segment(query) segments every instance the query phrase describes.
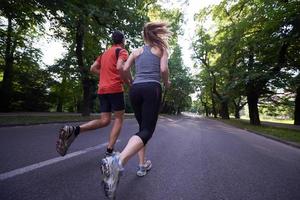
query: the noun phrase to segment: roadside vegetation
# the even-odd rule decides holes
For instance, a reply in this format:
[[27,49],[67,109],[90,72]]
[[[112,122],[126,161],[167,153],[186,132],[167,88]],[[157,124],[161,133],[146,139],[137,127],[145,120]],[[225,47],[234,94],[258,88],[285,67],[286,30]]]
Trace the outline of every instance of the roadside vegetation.
[[228,120],[217,118],[210,118],[213,119],[218,120],[238,128],[261,134],[272,136],[286,141],[298,143],[300,146],[300,130],[293,129],[289,128],[277,127],[270,125],[265,125],[263,124],[259,126],[255,125],[251,125],[248,120],[236,119],[232,119]]
[[[247,107],[250,125],[261,125],[262,115],[284,119],[291,118],[295,125],[300,125],[300,64],[299,60],[300,40],[299,29],[300,31],[299,1],[295,0],[283,1],[255,1],[233,0],[222,0],[220,4],[207,7],[199,11],[194,19],[198,24],[193,44],[195,63],[201,70],[196,78],[198,85],[198,97],[194,104],[198,113],[203,113],[207,116],[221,117],[223,119],[229,119],[232,114],[239,120],[241,112]],[[208,19],[212,19],[214,26],[209,28],[206,24]]]
[[24,115],[22,116],[1,116],[0,119],[0,126],[22,125],[26,125],[37,124],[46,123],[65,122],[66,122],[87,121],[93,119],[99,118],[98,116],[94,115],[90,116],[72,115],[60,115],[40,116],[28,116]]
[[[121,2],[116,0],[106,1],[78,1],[72,0],[54,1],[19,0],[18,1],[4,1],[0,9],[0,55],[0,83],[0,112],[69,112],[80,113],[85,116],[99,112],[99,104],[97,96],[98,82],[98,77],[91,74],[88,70],[94,61],[111,43],[111,33],[116,29],[124,32],[127,42],[125,48],[130,52],[138,46],[142,45],[142,37],[141,32],[145,23],[151,21],[165,21],[169,23],[172,33],[172,37],[169,43],[170,56],[169,61],[170,77],[172,84],[171,88],[163,91],[162,112],[170,114],[179,113],[191,106],[192,101],[189,95],[195,91],[191,75],[188,66],[184,66],[182,56],[182,49],[178,41],[178,36],[183,33],[182,26],[184,22],[182,9],[166,9],[159,0],[125,0]],[[42,45],[34,45],[40,40],[58,41],[64,46],[65,54],[51,65],[47,65],[41,62],[42,58]],[[125,88],[125,105],[126,112],[132,111],[127,93],[129,88]]]

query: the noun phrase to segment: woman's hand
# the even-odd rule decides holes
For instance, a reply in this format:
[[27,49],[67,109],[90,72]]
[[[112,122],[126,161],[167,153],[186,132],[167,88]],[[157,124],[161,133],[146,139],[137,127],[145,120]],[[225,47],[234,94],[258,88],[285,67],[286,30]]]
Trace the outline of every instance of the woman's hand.
[[168,88],[166,89],[170,88],[171,84],[171,81],[169,79],[165,84],[164,82],[165,88]]

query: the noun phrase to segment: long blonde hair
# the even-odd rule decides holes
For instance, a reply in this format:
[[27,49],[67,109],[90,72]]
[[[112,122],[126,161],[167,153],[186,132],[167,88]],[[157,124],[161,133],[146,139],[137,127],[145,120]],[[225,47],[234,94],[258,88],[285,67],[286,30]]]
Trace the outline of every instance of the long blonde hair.
[[167,49],[168,47],[168,39],[171,35],[171,31],[169,31],[168,24],[164,22],[149,22],[144,25],[143,32],[144,41],[150,45],[152,46],[156,46],[160,48],[163,52],[163,49]]

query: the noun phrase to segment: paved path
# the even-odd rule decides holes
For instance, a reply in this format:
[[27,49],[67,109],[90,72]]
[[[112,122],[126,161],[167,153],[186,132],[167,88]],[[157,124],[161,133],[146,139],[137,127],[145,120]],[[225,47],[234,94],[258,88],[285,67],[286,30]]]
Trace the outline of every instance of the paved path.
[[[154,135],[148,146],[148,157],[153,161],[153,168],[146,177],[140,178],[135,175],[137,161],[136,157],[127,164],[126,170],[120,182],[117,194],[118,200],[239,200],[300,200],[300,150],[246,131],[234,128],[214,120],[204,119],[192,119],[185,117],[175,118],[161,117]],[[67,157],[58,157],[54,147],[57,131],[62,124],[47,124],[34,126],[16,127],[0,127],[0,199],[10,200],[71,199],[99,200],[104,199],[100,182],[99,161],[103,154],[108,135],[109,127],[101,130],[92,131],[87,134],[81,134],[71,147]],[[128,139],[138,128],[134,119],[126,119],[120,139],[116,146],[119,150],[124,147]]]

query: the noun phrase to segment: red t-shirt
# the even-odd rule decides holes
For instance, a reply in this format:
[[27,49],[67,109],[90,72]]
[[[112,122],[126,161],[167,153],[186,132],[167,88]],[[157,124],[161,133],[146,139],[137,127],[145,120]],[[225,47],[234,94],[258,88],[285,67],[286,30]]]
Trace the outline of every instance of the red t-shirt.
[[123,85],[122,87],[123,82],[120,76],[116,66],[117,62],[116,52],[116,48],[122,48],[119,53],[119,57],[117,58],[121,58],[124,62],[127,60],[128,56],[128,52],[119,45],[113,45],[112,47],[107,50],[101,55],[95,60],[97,61],[100,66],[100,73],[98,89],[98,94],[103,94],[116,93],[123,92]]

